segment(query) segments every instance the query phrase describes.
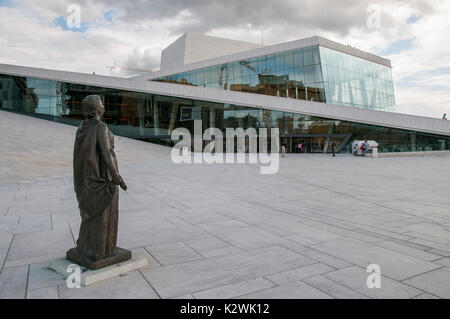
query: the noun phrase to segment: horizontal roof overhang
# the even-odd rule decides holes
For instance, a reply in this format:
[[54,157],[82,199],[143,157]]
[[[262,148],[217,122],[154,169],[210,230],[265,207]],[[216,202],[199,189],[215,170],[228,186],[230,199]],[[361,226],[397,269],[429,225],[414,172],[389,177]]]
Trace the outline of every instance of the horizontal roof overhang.
[[320,46],[325,47],[379,64],[389,67],[391,67],[391,63],[390,60],[380,57],[370,53],[323,38],[321,37],[315,36],[307,38],[254,49],[206,60],[184,65],[173,69],[169,69],[141,75],[135,77],[135,79],[146,80],[155,79],[160,77],[188,71],[196,70],[211,66],[249,59],[262,56],[314,46]]
[[0,64],[0,74],[6,74],[27,77],[31,77],[64,82],[133,91],[198,100],[220,103],[233,104],[251,107],[303,114],[326,118],[395,128],[450,136],[450,121],[441,119],[391,112],[379,111],[375,110],[308,101],[249,93],[230,91],[219,89],[207,88],[167,83],[88,74],[19,66],[4,64]]

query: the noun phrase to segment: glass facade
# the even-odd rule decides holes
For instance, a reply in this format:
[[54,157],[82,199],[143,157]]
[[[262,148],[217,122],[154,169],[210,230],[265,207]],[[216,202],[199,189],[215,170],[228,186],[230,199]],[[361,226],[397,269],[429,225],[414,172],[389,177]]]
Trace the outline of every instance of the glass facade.
[[209,67],[197,70],[166,76],[155,80],[166,82],[236,91],[269,95],[322,102],[326,102],[323,76],[322,76],[319,52],[319,47],[315,46],[291,51],[282,52],[275,54],[234,62]]
[[374,139],[379,143],[381,152],[425,151],[432,150],[450,150],[450,137],[337,120],[323,118],[293,113],[241,106],[150,94],[100,87],[15,76],[0,75],[0,109],[17,112],[77,126],[81,119],[81,102],[88,94],[99,94],[105,106],[104,120],[115,134],[133,138],[170,144],[170,135],[172,130],[182,126],[193,132],[194,120],[201,120],[203,128],[216,127],[222,130],[240,127],[244,128],[279,127],[281,143],[285,144],[289,151],[294,151],[295,143],[304,143],[308,152],[330,152],[331,143],[335,143],[342,152],[350,153],[352,140]]
[[360,107],[388,111],[395,111],[395,103],[393,85],[391,71],[389,67],[323,47],[320,47],[321,67],[323,74],[326,99],[328,103],[350,106]]
[[390,111],[395,111],[395,104],[391,71],[389,67],[320,46],[313,46],[250,59],[223,64],[166,76],[153,80],[158,81],[244,92],[284,97],[358,107]]

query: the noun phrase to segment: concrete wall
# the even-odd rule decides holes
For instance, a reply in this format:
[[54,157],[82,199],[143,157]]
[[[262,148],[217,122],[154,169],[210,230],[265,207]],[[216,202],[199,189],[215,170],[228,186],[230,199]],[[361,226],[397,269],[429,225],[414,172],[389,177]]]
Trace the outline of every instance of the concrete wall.
[[184,34],[161,52],[161,58],[160,69],[161,71],[176,68],[184,65],[186,40],[186,34]]
[[262,44],[258,44],[232,40],[192,33],[185,33],[179,38],[165,49],[162,51],[161,58],[161,64],[160,68],[162,72],[176,69],[184,65],[241,52],[263,47]]

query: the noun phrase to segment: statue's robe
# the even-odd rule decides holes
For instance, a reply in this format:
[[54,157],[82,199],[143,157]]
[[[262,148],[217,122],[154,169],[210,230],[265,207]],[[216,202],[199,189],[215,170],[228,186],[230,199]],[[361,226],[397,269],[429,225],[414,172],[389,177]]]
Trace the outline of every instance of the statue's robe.
[[82,255],[91,260],[97,260],[114,255],[117,240],[118,218],[118,186],[122,181],[118,171],[116,156],[114,152],[114,137],[105,123],[95,119],[88,119],[81,122],[76,134],[73,162],[74,186],[82,220],[77,245],[77,249]]

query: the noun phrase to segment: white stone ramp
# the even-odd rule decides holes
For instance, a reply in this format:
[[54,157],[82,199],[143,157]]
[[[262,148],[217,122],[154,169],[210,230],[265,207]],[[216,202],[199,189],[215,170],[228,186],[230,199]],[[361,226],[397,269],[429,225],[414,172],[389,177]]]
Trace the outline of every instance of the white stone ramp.
[[[281,159],[278,174],[261,176],[258,164],[173,164],[170,158],[170,148],[120,137],[116,137],[116,150],[121,174],[129,186],[128,193],[120,192],[118,246],[131,250],[136,258],[146,258],[148,265],[121,276],[121,270],[114,269],[85,280],[85,284],[98,280],[95,284],[75,289],[68,288],[62,275],[48,268],[49,261],[59,258],[75,245],[80,225],[80,217],[74,192],[71,166],[75,127],[68,126],[31,117],[0,111],[0,298],[238,298],[242,297],[325,298],[450,298],[450,173],[449,156],[369,158],[361,158],[338,154],[335,158],[322,154],[291,154]],[[381,269],[381,288],[369,289],[366,285],[367,273],[366,268],[369,263],[379,264]],[[125,270],[132,270],[134,266],[126,265]]]

